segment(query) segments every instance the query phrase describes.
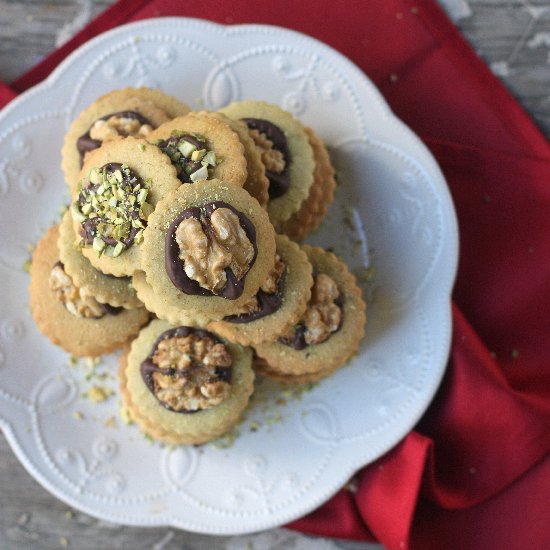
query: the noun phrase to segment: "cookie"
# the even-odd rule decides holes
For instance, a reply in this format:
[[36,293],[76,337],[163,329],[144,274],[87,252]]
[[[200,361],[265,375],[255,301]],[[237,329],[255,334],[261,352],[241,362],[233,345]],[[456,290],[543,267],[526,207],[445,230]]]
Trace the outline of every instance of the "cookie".
[[260,151],[263,162],[266,168],[266,174],[270,182],[269,189],[270,198],[267,209],[271,220],[276,230],[299,209],[308,196],[313,180],[314,163],[313,152],[307,136],[300,123],[289,113],[274,105],[258,101],[231,102],[231,104],[219,111],[232,118],[242,120],[247,124],[251,135]]
[[286,385],[296,385],[316,383],[332,374],[342,366],[335,364],[331,364],[328,368],[319,370],[314,373],[298,374],[300,375],[283,374],[276,370],[272,369],[266,361],[260,357],[254,356],[253,361],[253,367],[256,373],[262,376],[269,378]]
[[[168,303],[160,296],[156,294],[151,286],[147,282],[145,272],[141,271],[135,271],[132,277],[132,285],[139,299],[149,311],[154,312],[162,311],[162,319],[172,320],[182,318],[183,314],[180,307]],[[193,311],[188,311],[186,324],[192,326],[201,326],[200,322],[196,321]]]
[[215,180],[198,182],[193,185],[182,185],[159,202],[149,218],[142,245],[141,268],[156,297],[153,311],[158,317],[176,324],[206,325],[210,321],[220,319],[235,312],[256,293],[274,265],[275,255],[275,235],[266,213],[244,189]]
[[95,268],[105,273],[120,277],[132,275],[140,266],[139,251],[148,217],[160,199],[181,185],[174,168],[167,157],[154,146],[143,140],[127,137],[110,141],[90,153],[81,172],[81,180],[71,208],[74,229],[78,244],[82,244],[82,252]]
[[71,214],[68,210],[63,217],[59,229],[59,237],[58,244],[60,259],[64,266],[65,271],[79,289],[94,297],[98,302],[116,307],[123,307],[127,309],[142,307],[143,303],[138,299],[136,291],[133,287],[129,277],[116,277],[104,274],[93,267],[89,261],[81,252],[80,246],[76,245],[73,223]]
[[65,271],[59,257],[57,242],[59,238],[59,229],[57,225],[49,229],[47,233],[39,242],[33,253],[30,269],[30,305],[33,317],[41,333],[48,337],[52,343],[58,345],[68,352],[78,356],[95,356],[110,352],[120,347],[131,338],[137,334],[139,330],[149,319],[149,313],[143,308],[128,309],[116,308],[100,303],[92,295],[77,288]]
[[156,440],[172,444],[202,444],[220,436],[235,425],[246,406],[253,391],[254,372],[251,366],[252,354],[250,350],[223,341],[205,330],[182,326],[174,327],[163,321],[155,320],[142,330],[131,346],[128,356],[122,360],[119,375],[121,393],[132,418],[145,433]]
[[159,90],[142,87],[140,88],[127,88],[110,92],[100,97],[90,105],[74,120],[65,136],[62,152],[62,170],[72,195],[77,184],[80,171],[87,154],[98,147],[104,142],[119,136],[131,136],[144,138],[154,129],[171,118],[187,114],[191,108]]
[[325,216],[329,206],[333,199],[336,186],[335,173],[327,150],[324,144],[317,134],[310,128],[304,127],[314,154],[315,163],[314,178],[308,198],[302,204],[301,208],[287,220],[281,224],[279,228],[281,232],[296,240],[302,240],[311,232],[317,228]]
[[305,313],[298,324],[281,336],[276,342],[254,345],[256,354],[270,365],[264,372],[268,375],[272,372],[287,376],[322,375],[344,365],[349,358],[356,353],[364,333],[364,326],[366,321],[364,301],[353,277],[346,265],[333,254],[319,248],[303,245],[304,250],[313,266],[314,280],[310,302]]
[[207,328],[230,341],[244,345],[250,345],[273,341],[281,334],[298,322],[304,312],[311,295],[311,289],[313,282],[311,265],[306,255],[298,245],[283,235],[276,235],[276,262],[267,279],[262,284],[258,292],[242,309],[241,313],[228,316],[221,321],[217,321],[209,324]]
[[247,162],[244,155],[244,148],[237,134],[219,117],[204,111],[191,113],[185,116],[176,118],[162,125],[149,135],[148,140],[155,145],[168,156],[175,167],[182,183],[193,183],[199,180],[207,180],[218,179],[242,187],[247,178]]
[[257,200],[262,207],[266,207],[269,200],[268,188],[269,190],[269,180],[266,175],[265,166],[262,161],[260,152],[254,141],[250,135],[248,128],[245,123],[239,120],[232,119],[221,113],[217,112],[212,114],[218,117],[232,129],[238,136],[244,148],[244,156],[246,161],[247,171],[247,177],[243,187],[252,196]]

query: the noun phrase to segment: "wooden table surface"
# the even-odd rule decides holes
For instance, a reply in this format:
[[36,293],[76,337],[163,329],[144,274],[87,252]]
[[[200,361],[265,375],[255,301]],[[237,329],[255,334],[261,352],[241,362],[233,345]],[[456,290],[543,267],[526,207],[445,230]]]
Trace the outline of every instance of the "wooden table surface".
[[[247,548],[262,550],[271,548],[322,549],[372,549],[380,546],[321,539],[313,540],[281,529],[247,537],[209,537],[167,528],[147,528],[123,527],[94,519],[71,509],[48,493],[32,479],[19,463],[4,439],[0,435],[0,550],[12,550],[73,548],[84,549],[150,549],[155,550],[228,548],[235,550]],[[545,134],[550,137],[550,0],[439,0],[470,43],[526,109]],[[94,16],[113,2],[109,0],[52,0],[45,2],[38,0],[0,1],[0,79],[9,82],[38,62],[49,52],[62,43]]]

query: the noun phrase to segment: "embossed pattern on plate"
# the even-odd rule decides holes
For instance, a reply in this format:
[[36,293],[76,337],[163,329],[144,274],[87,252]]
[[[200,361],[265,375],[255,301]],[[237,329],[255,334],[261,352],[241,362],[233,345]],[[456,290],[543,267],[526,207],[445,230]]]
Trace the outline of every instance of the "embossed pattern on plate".
[[[338,490],[355,470],[381,456],[406,435],[428,406],[443,374],[449,350],[451,329],[450,294],[457,264],[457,225],[450,196],[438,166],[418,138],[395,118],[372,83],[348,60],[322,43],[292,31],[268,26],[225,27],[193,19],[167,18],[127,25],[97,37],[71,55],[45,82],[19,97],[0,114],[0,270],[4,284],[0,317],[0,425],[19,459],[38,481],[64,501],[95,516],[122,523],[138,525],[169,525],[211,534],[251,532],[286,523],[312,510]],[[116,87],[154,85],[198,108],[215,109],[237,99],[256,98],[277,103],[317,130],[330,148],[340,182],[334,204],[312,243],[332,247],[359,276],[368,304],[368,328],[361,350],[350,364],[306,393],[282,392],[276,384],[262,380],[238,436],[228,449],[213,445],[171,449],[145,441],[134,427],[121,426],[116,397],[95,406],[81,396],[90,384],[81,368],[70,367],[68,357],[39,334],[28,312],[28,277],[22,269],[30,245],[37,241],[68,199],[59,165],[63,136],[72,118],[99,95]],[[116,356],[111,356],[96,367],[115,391]]]

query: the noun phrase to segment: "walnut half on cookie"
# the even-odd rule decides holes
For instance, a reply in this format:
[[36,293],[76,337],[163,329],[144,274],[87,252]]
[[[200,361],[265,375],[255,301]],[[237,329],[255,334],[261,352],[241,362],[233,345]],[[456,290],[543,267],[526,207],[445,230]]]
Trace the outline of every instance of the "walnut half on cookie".
[[174,327],[162,320],[155,320],[142,330],[132,344],[127,357],[122,357],[119,372],[119,380],[124,404],[128,407],[131,416],[143,431],[154,439],[173,444],[201,444],[220,436],[234,425],[247,405],[253,390],[254,373],[251,366],[252,358],[251,350],[222,341],[206,330],[182,326]]
[[192,185],[183,185],[160,201],[149,218],[142,247],[141,268],[145,273],[146,284],[151,287],[152,292],[143,292],[136,286],[139,295],[156,315],[176,325],[204,326],[209,322],[234,313],[256,293],[274,265],[275,255],[275,234],[267,214],[244,189],[212,179]]

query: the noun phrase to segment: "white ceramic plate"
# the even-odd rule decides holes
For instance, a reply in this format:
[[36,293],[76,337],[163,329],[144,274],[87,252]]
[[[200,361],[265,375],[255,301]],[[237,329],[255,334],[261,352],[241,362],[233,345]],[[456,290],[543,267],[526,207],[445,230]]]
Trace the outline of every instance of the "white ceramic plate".
[[[131,24],[99,36],[72,54],[46,81],[18,98],[0,114],[0,270],[2,281],[0,324],[0,425],[20,461],[41,484],[70,505],[98,517],[133,525],[170,525],[204,533],[226,534],[251,532],[286,523],[314,509],[337,491],[357,469],[381,456],[407,434],[428,406],[443,374],[449,350],[451,329],[450,294],[457,262],[457,227],[450,196],[439,168],[420,140],[395,118],[372,83],[348,60],[322,43],[297,33],[269,26],[225,27],[197,20],[169,18]],[[59,165],[63,137],[72,119],[101,93],[131,85],[156,86],[198,108],[215,109],[237,99],[256,98],[280,104],[316,130],[330,147],[341,183],[327,219],[312,242],[334,248],[360,276],[369,265],[375,276],[363,285],[368,304],[368,329],[359,355],[345,368],[304,394],[281,393],[277,385],[263,383],[235,441],[224,450],[214,445],[168,449],[144,440],[134,426],[123,426],[118,417],[118,397],[96,405],[81,396],[94,381],[85,379],[86,366],[69,366],[69,357],[38,333],[28,311],[28,277],[22,269],[28,245],[37,241],[68,199]],[[116,357],[109,357],[97,367],[115,390]]]

